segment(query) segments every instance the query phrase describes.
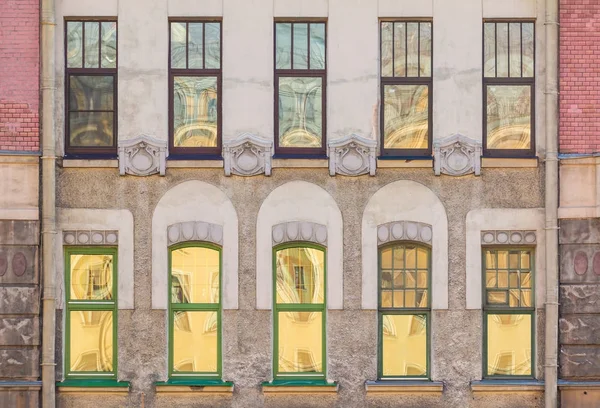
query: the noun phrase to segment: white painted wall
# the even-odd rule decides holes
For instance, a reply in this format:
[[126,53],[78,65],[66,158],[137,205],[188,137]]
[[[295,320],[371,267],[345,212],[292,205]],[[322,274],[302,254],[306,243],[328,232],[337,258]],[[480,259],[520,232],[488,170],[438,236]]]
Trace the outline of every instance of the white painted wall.
[[278,224],[293,221],[305,221],[325,225],[327,229],[327,250],[326,254],[327,282],[327,308],[332,309],[343,309],[343,224],[341,212],[332,196],[322,188],[312,183],[301,181],[293,181],[282,185],[273,190],[264,201],[260,208],[257,220],[256,241],[256,305],[257,309],[271,310],[273,301],[272,227]]
[[152,309],[168,309],[168,248],[167,229],[170,225],[181,222],[196,221],[202,221],[223,226],[222,271],[223,275],[222,304],[224,309],[238,309],[238,221],[237,214],[230,200],[225,193],[213,185],[201,181],[191,180],[177,185],[165,193],[155,208],[152,220]]
[[430,224],[433,232],[431,248],[432,254],[432,269],[431,296],[433,309],[448,309],[448,223],[445,208],[435,193],[425,186],[413,181],[403,180],[391,183],[379,189],[370,199],[363,214],[362,225],[362,305],[363,309],[378,309],[378,255],[377,226],[394,221],[412,221]]
[[466,222],[466,305],[467,309],[481,309],[483,300],[482,295],[482,259],[481,230],[536,230],[537,244],[535,250],[535,275],[534,286],[537,308],[543,308],[545,299],[545,235],[544,208],[533,208],[531,209],[479,209],[470,211],[467,215]]

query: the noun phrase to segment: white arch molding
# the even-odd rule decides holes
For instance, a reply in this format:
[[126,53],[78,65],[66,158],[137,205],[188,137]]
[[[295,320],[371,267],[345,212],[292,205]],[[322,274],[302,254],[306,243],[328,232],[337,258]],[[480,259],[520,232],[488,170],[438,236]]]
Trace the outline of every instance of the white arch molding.
[[222,285],[222,304],[224,309],[238,309],[238,218],[233,204],[223,191],[216,186],[197,180],[190,180],[175,186],[166,192],[160,200],[155,208],[152,220],[152,309],[168,309],[168,240],[167,231],[169,226],[179,223],[196,222],[202,222],[221,226],[223,231],[222,242]]
[[425,186],[417,182],[406,180],[401,180],[386,185],[379,189],[370,199],[363,214],[362,227],[362,305],[363,309],[378,309],[378,239],[377,230],[380,225],[398,221],[407,221],[417,223],[429,224],[432,230],[431,237],[432,267],[431,297],[433,309],[448,309],[448,224],[446,212],[442,203],[435,193]]
[[320,186],[304,181],[293,181],[282,185],[273,190],[264,201],[259,211],[257,221],[256,248],[256,309],[271,310],[273,300],[273,287],[272,254],[273,246],[272,233],[274,225],[295,221],[309,222],[324,225],[327,230],[327,309],[343,309],[343,224],[341,212],[332,196]]

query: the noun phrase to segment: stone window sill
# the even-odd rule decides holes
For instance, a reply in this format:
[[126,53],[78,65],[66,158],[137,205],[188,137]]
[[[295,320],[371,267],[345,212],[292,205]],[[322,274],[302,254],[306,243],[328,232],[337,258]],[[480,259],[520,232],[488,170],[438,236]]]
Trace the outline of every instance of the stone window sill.
[[544,382],[535,380],[499,380],[490,380],[472,381],[470,385],[471,390],[474,394],[491,393],[509,393],[513,394],[518,393],[537,393],[544,392]]
[[600,381],[578,381],[558,380],[558,388],[561,390],[600,390]]
[[65,168],[119,168],[119,163],[117,159],[62,159],[62,167]]
[[172,379],[165,382],[155,382],[156,394],[177,394],[181,395],[202,393],[209,394],[218,394],[231,395],[234,390],[234,382],[218,380],[196,379]]
[[442,382],[422,380],[380,380],[376,381],[365,381],[365,389],[368,395],[393,394],[442,395],[444,386]]
[[281,158],[277,159],[272,159],[272,167],[275,168],[329,168],[329,163],[328,159],[316,159],[300,158],[296,159],[292,158],[288,159]]
[[205,160],[199,159],[201,160],[167,160],[166,164],[166,168],[223,168],[224,164],[223,159],[213,160]]
[[264,394],[337,394],[339,386],[337,382],[331,382],[323,380],[274,380],[270,382],[262,382],[262,390]]
[[121,381],[106,379],[68,379],[61,382],[56,382],[56,386],[60,394],[108,394],[125,395],[129,393],[130,383],[126,381]]
[[377,158],[377,168],[426,168],[433,169],[433,159],[413,159],[415,160],[407,159],[387,159]]
[[0,391],[37,391],[41,390],[42,386],[42,381],[0,381]]
[[539,164],[539,161],[537,157],[533,158],[496,158],[482,157],[481,168],[537,168]]

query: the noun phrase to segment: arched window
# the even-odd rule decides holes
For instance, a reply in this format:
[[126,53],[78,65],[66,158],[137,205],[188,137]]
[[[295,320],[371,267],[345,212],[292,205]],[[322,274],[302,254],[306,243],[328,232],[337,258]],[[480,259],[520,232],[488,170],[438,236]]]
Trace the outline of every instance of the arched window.
[[431,302],[430,296],[431,280],[431,249],[424,245],[406,242],[395,242],[379,248],[379,378],[428,378],[430,373],[429,354],[429,335]]
[[221,247],[206,243],[188,242],[169,247],[169,377],[174,378],[206,377],[220,379],[222,370],[221,349]]
[[274,284],[276,288],[274,299],[274,375],[275,379],[288,378],[321,379],[325,377],[326,347],[326,319],[325,312],[326,282],[325,249],[318,245],[303,242],[284,244],[274,248]]

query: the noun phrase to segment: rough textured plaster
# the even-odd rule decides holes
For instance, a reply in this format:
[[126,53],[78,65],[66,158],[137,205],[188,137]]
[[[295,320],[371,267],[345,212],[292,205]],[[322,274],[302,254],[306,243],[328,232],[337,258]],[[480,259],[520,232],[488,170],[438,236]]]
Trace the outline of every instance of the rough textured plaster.
[[[166,407],[336,407],[340,408],[367,407],[465,407],[474,408],[543,407],[542,395],[491,395],[474,397],[469,389],[469,381],[481,378],[481,310],[465,310],[465,233],[467,212],[480,208],[538,208],[543,206],[543,166],[536,169],[486,169],[481,177],[435,177],[430,169],[379,169],[376,177],[363,176],[357,178],[329,177],[327,169],[274,169],[273,177],[225,177],[221,169],[168,169],[166,177],[119,177],[116,169],[61,169],[57,177],[58,205],[62,207],[84,208],[129,209],[135,218],[134,255],[135,310],[120,310],[118,327],[119,379],[132,381],[131,391],[128,397],[102,396],[103,406],[140,408],[143,395],[145,408]],[[223,360],[224,378],[235,381],[235,393],[229,398],[199,396],[185,397],[154,395],[153,381],[167,379],[166,311],[152,309],[151,249],[152,213],[160,199],[170,188],[189,180],[201,180],[217,187],[229,197],[238,214],[239,226],[239,309],[223,311]],[[340,381],[340,392],[334,397],[308,396],[264,397],[258,384],[271,378],[271,311],[256,310],[256,222],[260,205],[274,189],[288,182],[301,179],[316,184],[329,193],[339,206],[344,222],[344,310],[330,310],[327,315],[328,357],[328,377]],[[363,213],[368,201],[381,187],[398,180],[410,180],[424,185],[437,195],[448,213],[448,310],[433,310],[432,315],[432,378],[446,383],[442,397],[400,396],[366,397],[363,380],[376,378],[377,315],[374,310],[361,310],[362,265],[361,254],[361,230]],[[58,397],[59,407],[96,408],[99,398],[72,395]],[[542,363],[544,310],[537,310],[538,372]],[[59,326],[57,332],[57,362],[61,361],[62,334]]]

